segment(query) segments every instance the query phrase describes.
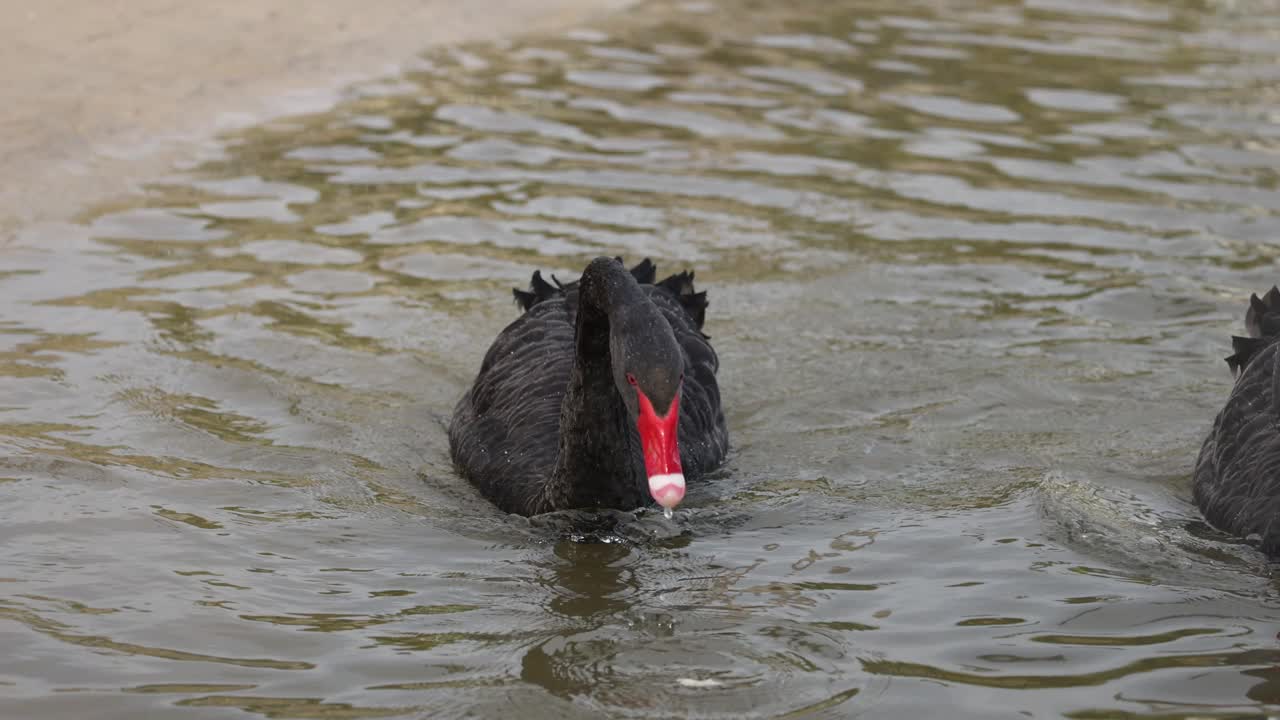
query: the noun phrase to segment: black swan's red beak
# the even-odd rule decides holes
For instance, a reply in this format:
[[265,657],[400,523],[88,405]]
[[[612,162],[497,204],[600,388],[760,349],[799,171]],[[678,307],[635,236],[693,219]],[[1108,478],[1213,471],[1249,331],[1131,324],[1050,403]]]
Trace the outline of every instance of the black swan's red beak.
[[639,404],[638,428],[641,441],[650,492],[655,501],[664,508],[671,509],[680,503],[685,494],[685,481],[682,469],[678,444],[679,392],[675,395],[665,413],[659,415],[644,392],[637,389]]

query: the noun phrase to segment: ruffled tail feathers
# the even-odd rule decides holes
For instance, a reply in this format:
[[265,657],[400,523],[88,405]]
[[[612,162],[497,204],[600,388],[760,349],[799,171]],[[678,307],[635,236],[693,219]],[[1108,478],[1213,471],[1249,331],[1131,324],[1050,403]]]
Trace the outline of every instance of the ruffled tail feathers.
[[705,321],[706,309],[709,304],[705,292],[696,292],[693,282],[694,276],[694,271],[686,271],[671,276],[656,284],[673,293],[693,319],[697,328],[701,331]]
[[[656,266],[650,259],[646,258],[629,270],[637,283],[654,285],[670,291],[685,308],[693,319],[697,328],[701,330],[705,321],[706,309],[709,304],[705,291],[701,292],[696,291],[694,285],[694,271],[685,271],[671,276],[656,283]],[[527,311],[539,303],[564,294],[566,290],[576,285],[577,281],[562,284],[553,274],[549,283],[542,276],[540,271],[535,271],[532,276],[528,290],[513,289],[513,296],[516,303],[523,311]],[[617,257],[618,262],[623,263],[622,257]]]
[[1280,288],[1274,286],[1261,298],[1256,294],[1251,294],[1249,307],[1246,313],[1245,326],[1248,333],[1248,337],[1232,336],[1233,354],[1225,359],[1234,376],[1238,377],[1254,356],[1280,336]]
[[564,286],[552,275],[554,285],[543,279],[540,271],[534,271],[528,290],[513,289],[513,294],[516,304],[520,306],[523,311],[527,311],[538,303],[556,296],[563,294]]

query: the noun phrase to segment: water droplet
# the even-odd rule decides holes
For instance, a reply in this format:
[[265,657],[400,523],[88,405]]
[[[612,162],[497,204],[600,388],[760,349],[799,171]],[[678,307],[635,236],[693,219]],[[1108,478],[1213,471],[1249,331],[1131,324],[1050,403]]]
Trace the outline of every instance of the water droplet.
[[664,517],[670,521],[673,517],[674,513],[672,508],[666,507],[663,511]]

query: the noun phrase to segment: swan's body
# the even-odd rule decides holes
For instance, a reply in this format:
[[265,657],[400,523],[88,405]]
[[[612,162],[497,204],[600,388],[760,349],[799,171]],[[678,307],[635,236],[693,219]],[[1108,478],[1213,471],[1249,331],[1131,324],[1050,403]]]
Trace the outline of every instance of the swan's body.
[[449,431],[451,453],[457,468],[489,499],[506,512],[529,515],[556,510],[599,507],[633,510],[655,500],[669,509],[683,498],[685,478],[693,480],[721,463],[727,451],[728,437],[716,379],[718,359],[702,329],[706,306],[705,293],[694,293],[691,273],[681,273],[655,284],[655,267],[647,259],[628,272],[618,259],[600,258],[589,264],[580,281],[553,286],[534,273],[530,291],[514,291],[524,313],[497,336],[484,359],[473,386],[458,403]]
[[1273,557],[1280,556],[1280,291],[1274,287],[1262,298],[1253,295],[1245,322],[1250,337],[1233,337],[1235,354],[1226,359],[1238,378],[1225,406],[1216,418],[1212,430],[1203,445],[1196,466],[1194,480],[1195,501],[1211,524],[1223,530],[1258,542],[1262,550]]

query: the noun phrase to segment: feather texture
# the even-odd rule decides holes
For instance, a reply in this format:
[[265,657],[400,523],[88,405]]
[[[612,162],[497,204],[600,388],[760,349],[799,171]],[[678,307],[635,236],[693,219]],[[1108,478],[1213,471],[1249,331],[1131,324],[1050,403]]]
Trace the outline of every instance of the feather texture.
[[[583,355],[600,352],[594,342],[578,337],[584,324],[579,317],[582,281],[550,282],[534,271],[528,290],[514,290],[515,300],[524,312],[500,333],[484,357],[473,386],[457,404],[449,432],[452,459],[461,473],[502,510],[527,515],[554,510],[593,506],[632,509],[650,502],[636,427],[622,415],[624,406],[615,386],[598,382],[569,393],[576,374],[583,374],[583,365],[599,359]],[[680,388],[678,441],[685,478],[694,480],[720,463],[727,452],[728,438],[716,376],[720,361],[701,329],[705,320],[706,294],[694,290],[692,273],[681,273],[656,283],[655,265],[647,258],[629,271],[626,292],[635,292],[654,322],[669,326],[683,362],[683,382]],[[563,452],[591,453],[611,459],[607,468],[597,461],[593,478],[555,476],[587,474],[581,470],[566,472]],[[592,428],[564,438],[571,427]]]
[[1250,337],[1232,337],[1234,354],[1226,359],[1237,379],[1225,406],[1215,419],[1213,428],[1203,444],[1197,461],[1194,478],[1194,499],[1211,524],[1223,530],[1258,542],[1262,550],[1273,557],[1280,556],[1280,389],[1280,290],[1274,287],[1262,298],[1252,295],[1244,323]]

